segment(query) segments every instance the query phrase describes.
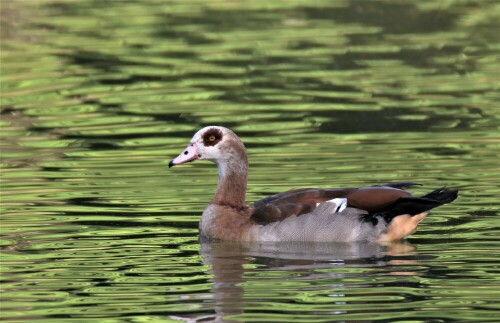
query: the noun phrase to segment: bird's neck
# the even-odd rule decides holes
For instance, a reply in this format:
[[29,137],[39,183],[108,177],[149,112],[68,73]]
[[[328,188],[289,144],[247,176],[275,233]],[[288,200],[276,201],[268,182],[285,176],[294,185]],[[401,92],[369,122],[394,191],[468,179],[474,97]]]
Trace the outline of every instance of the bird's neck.
[[232,156],[226,160],[217,162],[218,168],[218,182],[217,191],[212,201],[212,204],[229,206],[235,208],[242,208],[246,206],[245,202],[248,168],[248,163],[246,154],[240,157]]

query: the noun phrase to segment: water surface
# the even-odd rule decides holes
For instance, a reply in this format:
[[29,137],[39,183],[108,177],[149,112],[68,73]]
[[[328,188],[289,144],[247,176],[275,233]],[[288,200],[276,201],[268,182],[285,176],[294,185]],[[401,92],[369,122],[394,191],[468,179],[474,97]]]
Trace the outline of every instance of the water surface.
[[[17,1],[2,2],[1,100],[2,318],[6,321],[49,322],[174,322],[178,321],[263,322],[445,322],[458,321],[491,322],[498,321],[499,147],[499,35],[500,7],[497,1],[210,1]],[[169,170],[166,163],[182,151],[195,131],[208,124],[225,125],[239,134],[250,152],[249,202],[277,192],[302,187],[348,187],[411,180],[424,184],[413,191],[418,194],[443,186],[461,189],[459,200],[433,211],[408,241],[391,244],[250,244],[199,242],[197,224],[202,210],[213,195],[217,179],[215,166],[205,161]]]

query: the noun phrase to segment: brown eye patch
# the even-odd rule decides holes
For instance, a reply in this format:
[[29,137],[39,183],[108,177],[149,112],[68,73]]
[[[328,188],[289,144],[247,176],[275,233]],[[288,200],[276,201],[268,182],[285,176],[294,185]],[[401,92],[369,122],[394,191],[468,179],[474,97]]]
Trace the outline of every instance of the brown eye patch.
[[219,129],[215,128],[209,128],[203,135],[203,142],[205,146],[213,146],[217,144],[222,138],[222,133]]

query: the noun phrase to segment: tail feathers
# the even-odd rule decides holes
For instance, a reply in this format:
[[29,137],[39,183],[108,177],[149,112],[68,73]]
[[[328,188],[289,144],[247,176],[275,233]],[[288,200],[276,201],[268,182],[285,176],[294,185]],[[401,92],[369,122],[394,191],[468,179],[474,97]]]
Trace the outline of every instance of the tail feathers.
[[391,205],[377,212],[373,215],[382,215],[386,221],[389,222],[395,217],[399,215],[408,214],[412,216],[428,211],[434,208],[453,201],[458,197],[458,190],[451,190],[444,187],[433,191],[421,197],[409,197],[401,198]]

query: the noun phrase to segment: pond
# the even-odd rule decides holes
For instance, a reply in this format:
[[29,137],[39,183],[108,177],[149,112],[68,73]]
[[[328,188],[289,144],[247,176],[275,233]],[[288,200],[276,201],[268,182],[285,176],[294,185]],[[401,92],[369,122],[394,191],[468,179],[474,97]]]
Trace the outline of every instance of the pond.
[[[499,127],[500,6],[498,1],[410,1],[388,0],[352,1],[185,1],[15,0],[2,2],[1,101],[2,317],[5,322],[306,322],[405,322],[498,321],[499,298],[498,285],[500,148]],[[410,180],[424,185],[412,190],[418,195],[442,186],[460,189],[458,200],[434,210],[406,241],[387,244],[354,243],[336,244],[247,244],[199,241],[199,216],[214,194],[218,170],[209,161],[168,169],[167,162],[179,154],[199,128],[213,124],[229,127],[243,139],[250,157],[248,203],[270,194],[303,187],[354,187]]]

